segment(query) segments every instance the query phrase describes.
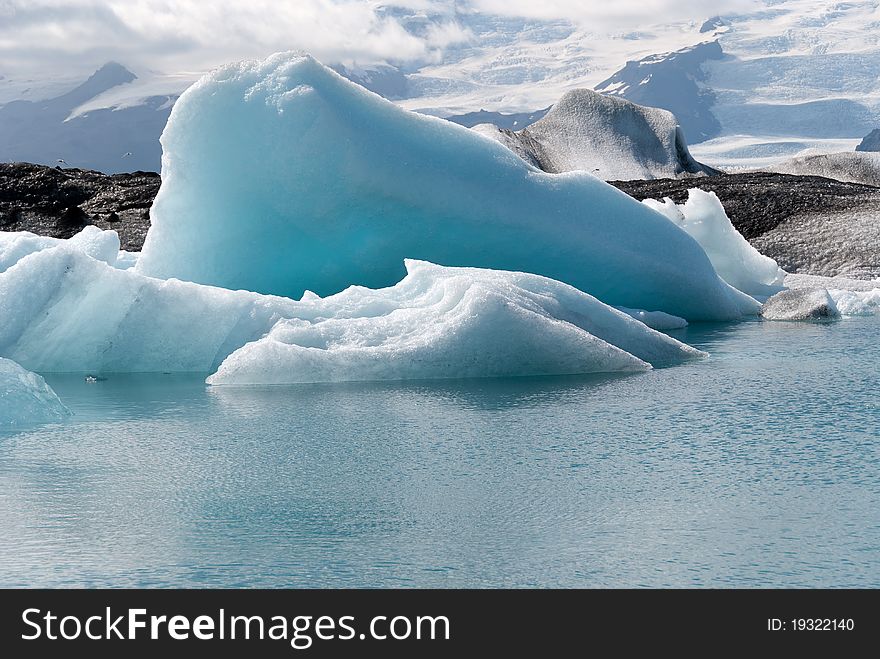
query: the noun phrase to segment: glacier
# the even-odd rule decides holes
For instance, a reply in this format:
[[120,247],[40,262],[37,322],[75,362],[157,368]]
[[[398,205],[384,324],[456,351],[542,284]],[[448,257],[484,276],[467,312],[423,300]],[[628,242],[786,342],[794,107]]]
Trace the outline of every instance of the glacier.
[[765,298],[782,290],[786,274],[774,260],[762,254],[749,243],[733,226],[716,194],[698,189],[690,189],[685,205],[677,205],[668,198],[662,201],[647,199],[641,202],[661,213],[692,236],[704,249],[719,276],[732,286],[751,296]]
[[405,379],[430,379],[641,371],[653,365],[674,363],[706,355],[656,331],[568,285],[536,275],[471,268],[447,268],[424,262],[406,261],[407,276],[393,287],[375,291],[354,286],[325,300],[311,295],[303,299],[296,317],[277,323],[266,337],[246,345],[228,357],[207,381],[213,385],[286,384],[348,380]]
[[374,288],[389,287],[403,278],[406,257],[440,264],[530,272],[567,283],[612,305],[665,312],[689,320],[730,320],[759,312],[759,303],[724,283],[697,242],[653,211],[586,173],[552,175],[540,172],[497,143],[449,122],[408,112],[350,82],[307,55],[284,53],[262,60],[224,66],[189,88],[175,105],[163,136],[163,182],[151,212],[152,225],[135,269],[140,274],[298,298],[308,289],[326,297],[353,284]]
[[27,255],[0,275],[0,314],[9,321],[0,326],[0,353],[37,372],[219,372],[209,380],[214,384],[317,382],[344,380],[465,377],[638,371],[703,356],[700,352],[565,284],[536,275],[483,269],[448,268],[418,261],[406,261],[407,275],[393,287],[377,290],[354,286],[326,299],[307,291],[301,301],[186,282],[153,278],[97,260],[72,240]]
[[13,361],[0,357],[0,429],[62,420],[70,416],[70,412],[61,402],[58,397],[41,376],[26,370]]

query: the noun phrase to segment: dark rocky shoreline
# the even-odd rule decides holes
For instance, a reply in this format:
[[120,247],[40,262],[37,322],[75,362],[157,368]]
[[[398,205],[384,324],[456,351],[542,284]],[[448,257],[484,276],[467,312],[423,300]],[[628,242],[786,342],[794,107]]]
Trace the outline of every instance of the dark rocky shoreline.
[[830,216],[880,203],[880,188],[867,185],[843,182],[821,177],[755,172],[686,179],[669,179],[613,181],[609,183],[639,200],[670,198],[677,203],[685,203],[688,189],[697,188],[717,194],[734,226],[749,240],[765,234],[792,218],[806,214]]
[[159,174],[148,172],[138,172],[110,175],[88,170],[55,168],[27,163],[0,164],[0,231],[24,231],[61,238],[69,238],[89,224],[105,229],[114,229],[119,233],[122,249],[139,252],[150,225],[149,211],[160,184]]
[[[108,175],[88,170],[55,168],[26,163],[0,164],[0,231],[25,231],[67,239],[89,224],[118,231],[123,249],[140,251],[150,223],[149,210],[160,185],[159,174],[148,172]],[[700,178],[615,181],[611,184],[637,199],[669,197],[678,203],[686,201],[688,189],[697,187],[718,194],[734,226],[748,239],[754,240],[793,219],[808,216],[838,221],[850,211],[862,213],[876,207],[880,216],[880,188],[811,176],[799,176],[771,173],[739,173]]]

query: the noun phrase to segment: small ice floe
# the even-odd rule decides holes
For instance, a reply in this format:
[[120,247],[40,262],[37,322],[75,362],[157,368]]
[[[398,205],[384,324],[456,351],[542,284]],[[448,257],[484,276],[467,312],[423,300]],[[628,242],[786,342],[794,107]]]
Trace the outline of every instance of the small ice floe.
[[769,298],[762,308],[761,315],[768,320],[787,321],[824,320],[841,316],[834,302],[827,289],[794,289],[781,292]]
[[25,369],[15,362],[0,357],[0,429],[62,420],[72,413],[62,404],[55,393],[42,377]]
[[880,309],[880,280],[858,280],[841,277],[831,278],[807,275],[788,275],[784,281],[788,289],[770,298],[763,306],[761,313],[764,318],[771,320],[811,320],[833,318],[844,316],[872,316],[877,314]]

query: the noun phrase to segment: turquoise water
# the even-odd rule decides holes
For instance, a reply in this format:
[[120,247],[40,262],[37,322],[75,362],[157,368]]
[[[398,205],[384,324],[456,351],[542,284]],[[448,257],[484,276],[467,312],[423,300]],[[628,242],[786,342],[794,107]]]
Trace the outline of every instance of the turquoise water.
[[76,415],[71,422],[0,435],[0,586],[389,586],[393,587],[880,586],[880,412],[877,400],[880,318],[860,318],[825,324],[752,322],[687,328],[674,335],[713,354],[703,362],[630,376],[308,386],[246,389],[207,388],[199,376],[109,376],[105,382],[86,383],[81,375],[46,378]]

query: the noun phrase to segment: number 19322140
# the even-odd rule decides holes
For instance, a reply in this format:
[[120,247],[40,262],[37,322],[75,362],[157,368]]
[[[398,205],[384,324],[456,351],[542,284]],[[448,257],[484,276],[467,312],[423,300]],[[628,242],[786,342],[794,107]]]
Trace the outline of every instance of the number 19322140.
[[853,631],[855,627],[854,619],[850,618],[794,618],[786,620],[775,618],[771,618],[767,620],[767,627],[768,631]]

